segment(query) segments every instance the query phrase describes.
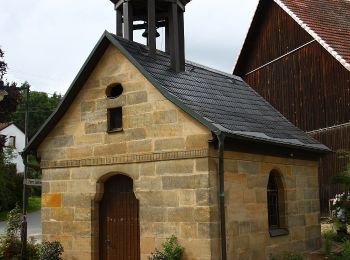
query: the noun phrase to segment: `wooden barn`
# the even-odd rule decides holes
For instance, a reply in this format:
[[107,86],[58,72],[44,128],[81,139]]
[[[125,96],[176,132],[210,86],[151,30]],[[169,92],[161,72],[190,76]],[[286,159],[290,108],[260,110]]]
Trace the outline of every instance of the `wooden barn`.
[[[301,0],[264,0],[259,3],[249,31],[234,70],[234,74],[241,77],[294,124],[335,151],[342,149],[350,150],[350,31],[350,2],[345,0]],[[332,183],[332,176],[344,169],[344,161],[338,159],[336,154],[331,154],[321,159],[319,175],[321,210],[325,215],[328,211],[329,199],[341,191],[341,186]]]

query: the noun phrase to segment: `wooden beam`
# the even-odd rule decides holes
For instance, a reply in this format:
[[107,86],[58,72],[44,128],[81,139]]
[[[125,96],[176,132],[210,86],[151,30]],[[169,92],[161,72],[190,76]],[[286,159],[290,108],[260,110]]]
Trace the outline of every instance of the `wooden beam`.
[[119,9],[119,8],[124,2],[124,0],[119,0],[115,5],[115,10]]
[[179,14],[178,22],[179,34],[179,55],[180,71],[185,71],[185,44],[184,25],[184,12],[180,11]]
[[123,5],[124,31],[124,38],[128,40],[133,41],[133,15],[132,4],[131,6],[130,2],[124,2]]
[[150,51],[150,56],[155,58],[156,54],[156,23],[155,4],[155,0],[148,0],[148,44]]
[[122,19],[122,14],[121,10],[116,9],[116,35],[122,37],[123,37]]
[[171,3],[169,8],[169,12],[170,20],[169,18],[170,38],[170,49],[171,63],[171,67],[175,72],[179,72],[180,70],[179,49],[179,30],[178,25],[179,27],[178,18],[178,6],[176,2],[172,2],[174,3]]
[[165,52],[169,54],[170,54],[170,34],[169,30],[170,32],[169,23],[169,19],[166,20],[165,29]]

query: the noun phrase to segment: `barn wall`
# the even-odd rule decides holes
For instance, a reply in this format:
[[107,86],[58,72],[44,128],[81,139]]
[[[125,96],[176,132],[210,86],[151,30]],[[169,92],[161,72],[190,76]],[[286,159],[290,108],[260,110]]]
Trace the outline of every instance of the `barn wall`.
[[[328,213],[327,211],[330,198],[334,198],[336,194],[342,193],[344,190],[342,186],[334,183],[333,178],[337,173],[344,171],[347,163],[345,159],[341,159],[337,153],[334,153],[321,158],[319,168],[319,180],[321,184],[320,190],[320,194],[321,208],[325,209],[324,214]],[[345,150],[350,151],[350,126],[349,124],[337,127],[314,132],[315,133],[310,133],[313,137],[329,147],[330,148],[335,151]]]
[[[319,44],[315,42],[248,75],[249,72],[312,40],[310,36],[287,14],[276,4],[271,1],[260,3],[263,15],[257,18],[250,31],[247,42],[235,70],[251,86],[289,120],[304,131],[312,131],[350,122],[350,73],[332,56]],[[337,159],[335,155],[330,155],[322,159],[320,166],[320,182],[321,210],[323,214],[328,214],[328,200],[336,193],[341,191],[340,187],[330,183],[331,179],[341,169],[342,162]],[[341,148],[350,150],[348,142],[348,131],[342,132],[334,129],[333,134],[321,132],[313,136],[334,150]]]

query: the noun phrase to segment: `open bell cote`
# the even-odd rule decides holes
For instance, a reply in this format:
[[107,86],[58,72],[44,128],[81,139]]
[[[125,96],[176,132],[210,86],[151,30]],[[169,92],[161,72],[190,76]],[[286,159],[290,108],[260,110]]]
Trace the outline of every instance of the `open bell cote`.
[[156,55],[156,47],[157,29],[164,27],[165,29],[165,51],[170,54],[171,60],[171,67],[174,71],[178,72],[186,70],[185,69],[184,17],[185,7],[191,0],[110,0],[114,4],[116,12],[116,34],[133,42],[133,30],[145,30],[144,36],[145,34],[147,37],[147,45],[150,50],[150,55],[154,58]]

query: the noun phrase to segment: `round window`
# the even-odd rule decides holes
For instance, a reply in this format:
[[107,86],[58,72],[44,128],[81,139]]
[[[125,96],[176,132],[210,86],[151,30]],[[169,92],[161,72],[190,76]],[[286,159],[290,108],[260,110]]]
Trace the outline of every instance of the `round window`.
[[109,85],[111,86],[107,87],[106,92],[106,96],[109,98],[116,98],[120,96],[123,92],[123,88],[121,84],[118,84],[114,85]]

